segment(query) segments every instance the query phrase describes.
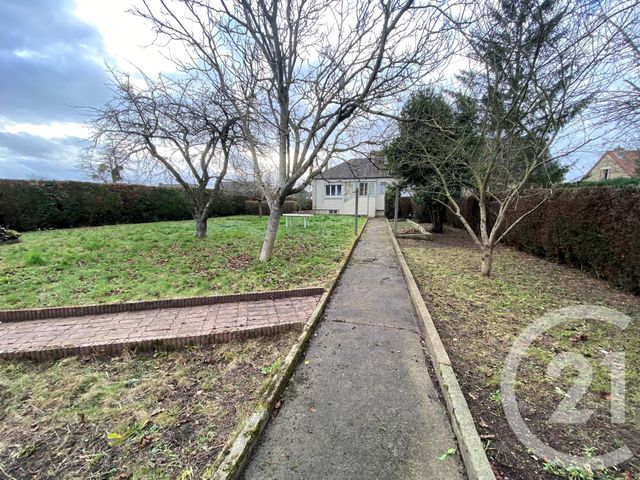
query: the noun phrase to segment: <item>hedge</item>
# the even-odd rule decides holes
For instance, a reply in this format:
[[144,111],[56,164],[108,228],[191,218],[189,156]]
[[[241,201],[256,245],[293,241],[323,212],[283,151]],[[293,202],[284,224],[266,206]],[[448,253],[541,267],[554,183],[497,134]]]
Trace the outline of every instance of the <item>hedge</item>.
[[640,185],[640,177],[623,177],[619,178],[593,181],[586,180],[582,180],[574,182],[569,182],[562,184],[562,187],[573,187],[571,188],[580,187],[588,187],[592,188],[609,187],[622,187]]
[[[401,196],[399,200],[398,218],[409,218],[413,217],[414,211],[414,206],[411,198]],[[394,218],[395,194],[395,188],[388,188],[385,193],[385,214],[386,218],[390,219]]]
[[[250,215],[259,215],[259,208],[258,201],[254,200],[244,200],[244,206],[245,212]],[[285,200],[283,207],[283,213],[295,213],[298,209],[298,202],[294,200]],[[270,212],[269,207],[266,201],[262,201],[262,211],[263,215],[269,215]]]
[[[534,212],[521,221],[507,236],[506,243],[524,251],[593,272],[598,276],[609,280],[617,287],[640,295],[640,186],[629,187],[567,188],[556,190],[550,199]],[[534,206],[535,197],[520,200],[516,212],[509,215],[510,222],[521,212],[525,212]]]
[[[147,222],[192,219],[186,204],[184,193],[181,189],[175,188],[117,184],[105,184],[65,181],[46,181],[0,180],[0,225],[20,231],[53,228],[63,228],[128,223],[143,223]],[[237,194],[221,193],[210,216],[224,216],[244,213],[244,197]]]
[[[457,201],[458,205],[463,216],[467,222],[476,233],[479,233],[480,227],[479,202],[475,197],[464,197]],[[465,228],[461,221],[458,218],[451,210],[447,208],[446,213],[446,223],[447,223],[457,228]],[[489,207],[488,218],[488,225],[491,229],[493,222],[493,216],[491,212],[491,207]]]

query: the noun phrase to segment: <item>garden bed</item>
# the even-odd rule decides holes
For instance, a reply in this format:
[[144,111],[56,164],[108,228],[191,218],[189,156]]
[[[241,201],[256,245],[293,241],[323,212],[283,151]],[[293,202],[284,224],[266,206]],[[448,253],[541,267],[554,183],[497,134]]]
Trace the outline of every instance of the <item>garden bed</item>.
[[[418,284],[447,350],[492,463],[502,478],[517,479],[561,478],[587,479],[591,478],[624,479],[638,478],[640,467],[637,457],[619,467],[594,475],[580,466],[561,466],[552,458],[539,458],[522,444],[511,431],[502,408],[501,376],[503,363],[517,336],[542,315],[561,307],[588,304],[607,306],[630,316],[632,321],[625,331],[596,322],[573,322],[551,330],[529,348],[518,372],[516,390],[520,409],[528,426],[538,437],[559,450],[578,455],[591,456],[607,452],[625,444],[634,452],[640,451],[640,298],[613,289],[606,283],[570,267],[556,264],[507,248],[497,248],[491,279],[480,276],[480,253],[464,231],[447,228],[444,234],[434,235],[434,242],[400,240],[402,250]],[[594,410],[594,414],[585,425],[550,424],[548,420],[572,385],[575,371],[571,369],[564,370],[558,380],[546,375],[546,368],[557,353],[574,351],[588,359],[593,369],[593,383],[576,408]],[[607,352],[624,351],[626,356],[626,423],[613,425],[610,420],[611,381],[608,370],[600,364]]]
[[0,361],[0,477],[4,478],[113,479],[182,479],[208,477],[210,465],[223,448],[230,435],[254,408],[263,388],[283,361],[297,334],[289,333],[277,336],[203,347],[193,347],[175,352],[129,353],[116,357],[72,357],[54,362]]
[[19,244],[0,246],[0,309],[90,304],[191,296],[212,295],[320,286],[326,286],[333,278],[337,266],[347,252],[354,237],[352,219],[338,216],[314,216],[305,230],[301,225],[279,229],[274,257],[265,264],[257,260],[268,218],[242,216],[210,219],[207,239],[195,239],[193,221],[119,225],[24,233]]

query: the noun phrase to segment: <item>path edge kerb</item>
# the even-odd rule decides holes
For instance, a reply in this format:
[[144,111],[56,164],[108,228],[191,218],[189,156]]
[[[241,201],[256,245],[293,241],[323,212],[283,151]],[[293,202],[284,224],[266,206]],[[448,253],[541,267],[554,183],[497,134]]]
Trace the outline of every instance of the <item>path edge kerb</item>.
[[96,315],[169,308],[179,308],[245,301],[254,301],[318,295],[322,295],[325,290],[320,287],[258,292],[252,292],[236,294],[179,298],[102,304],[54,307],[32,309],[0,310],[0,323],[5,323],[54,318],[63,318],[90,315]]
[[329,299],[352,256],[354,250],[366,227],[368,219],[365,218],[361,230],[353,241],[347,254],[337,269],[337,275],[323,294],[296,341],[289,351],[281,367],[265,388],[256,408],[246,421],[237,435],[229,440],[222,451],[209,468],[216,471],[210,476],[206,476],[206,471],[204,478],[210,478],[214,480],[235,480],[239,478],[244,469],[252,451],[260,437],[270,418],[275,405],[293,374],[303,352],[324,311]]
[[451,362],[422,296],[392,230],[391,224],[387,221],[388,231],[401,270],[424,334],[428,352],[437,377],[440,390],[445,399],[445,403],[461,452],[462,458],[470,480],[496,480],[495,475],[487,457],[467,403],[454,372]]

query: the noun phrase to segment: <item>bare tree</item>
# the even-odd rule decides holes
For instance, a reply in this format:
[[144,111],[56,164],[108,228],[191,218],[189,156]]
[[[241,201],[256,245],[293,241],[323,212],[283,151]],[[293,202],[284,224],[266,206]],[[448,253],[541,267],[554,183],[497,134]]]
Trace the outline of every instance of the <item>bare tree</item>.
[[238,192],[248,199],[258,202],[258,213],[261,218],[264,213],[263,204],[266,200],[264,189],[271,191],[275,190],[275,182],[274,180],[276,172],[271,169],[263,169],[261,179],[262,186],[258,183],[253,166],[253,160],[245,156],[239,156],[232,165],[233,172],[232,177],[228,181],[229,187]]
[[599,99],[597,110],[608,123],[614,128],[618,138],[622,142],[636,146],[640,144],[640,2],[636,0],[622,0],[610,2],[604,2],[600,5],[602,18],[605,22],[605,35],[610,42],[610,49],[606,57],[606,67],[603,73],[609,77],[609,87]]
[[84,151],[79,163],[79,169],[89,175],[92,180],[107,183],[120,183],[125,181],[126,174],[125,173],[127,169],[131,168],[131,157],[137,152],[126,152],[118,148],[118,145],[107,142],[99,145],[94,145]]
[[[435,150],[429,143],[411,142],[415,160],[428,166],[438,185],[439,197],[460,221],[482,252],[481,273],[487,277],[491,273],[494,247],[533,209],[505,223],[520,197],[530,192],[527,188],[534,174],[541,175],[576,148],[585,144],[582,139],[562,135],[602,87],[598,70],[602,56],[609,44],[595,35],[603,25],[603,20],[589,4],[563,0],[507,0],[497,3],[488,0],[478,6],[476,25],[465,35],[467,46],[464,52],[471,68],[460,76],[461,92],[454,94],[455,121],[448,123],[454,127],[445,127],[434,117],[430,128],[442,131],[440,136],[447,138],[445,147]],[[475,197],[479,205],[479,224],[477,232],[464,216],[460,204],[458,192]],[[538,206],[548,198],[549,191],[539,197]]]
[[204,85],[195,77],[179,80],[160,77],[156,81],[144,76],[134,81],[130,76],[113,72],[113,98],[105,107],[94,111],[91,122],[94,132],[94,148],[100,150],[104,144],[108,149],[116,145],[118,151],[132,153],[144,153],[143,157],[151,166],[160,165],[184,190],[186,200],[196,223],[196,233],[199,238],[206,237],[208,218],[220,191],[222,181],[228,169],[230,156],[237,143],[237,131],[238,119],[223,97],[208,84]]
[[[224,0],[213,2],[206,0],[159,0],[159,9],[146,2],[136,13],[149,20],[160,36],[181,43],[190,54],[190,60],[179,62],[184,70],[196,69],[222,79],[221,87],[232,100],[240,119],[246,149],[253,161],[255,176],[270,206],[270,217],[260,256],[263,262],[272,256],[284,201],[288,196],[304,189],[333,156],[358,147],[358,141],[354,144],[354,129],[367,127],[367,112],[389,110],[396,100],[417,83],[422,82],[448,59],[452,21],[450,2],[439,0],[422,5],[412,0],[382,0],[375,2],[355,0]],[[275,188],[270,190],[262,180],[264,165],[274,160],[278,173]]]

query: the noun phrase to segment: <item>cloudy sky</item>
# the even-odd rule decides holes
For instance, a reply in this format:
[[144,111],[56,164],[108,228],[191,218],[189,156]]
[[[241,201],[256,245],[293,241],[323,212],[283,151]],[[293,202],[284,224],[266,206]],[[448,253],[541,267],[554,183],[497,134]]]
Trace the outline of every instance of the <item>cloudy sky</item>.
[[104,68],[107,63],[126,70],[137,64],[151,73],[172,68],[156,48],[150,45],[154,37],[142,21],[127,13],[131,0],[96,1],[92,0],[30,0],[26,1],[0,0],[0,178],[55,179],[82,179],[84,174],[77,169],[77,160],[88,134],[84,123],[87,117],[87,107],[98,107],[109,99],[108,78]]
[[[153,46],[154,35],[143,21],[126,12],[135,0],[30,0],[26,1],[0,0],[0,178],[51,179],[86,179],[77,166],[78,159],[89,133],[85,125],[89,107],[98,107],[109,99],[106,63],[122,70],[132,70],[135,64],[149,74],[171,70],[172,65],[162,57],[168,52]],[[581,152],[579,165],[574,168],[570,178],[583,173],[598,155],[598,148]]]

